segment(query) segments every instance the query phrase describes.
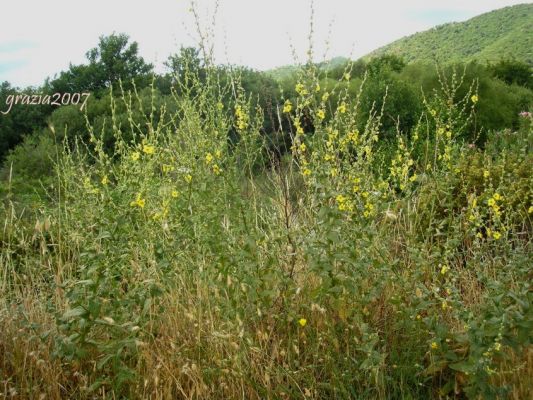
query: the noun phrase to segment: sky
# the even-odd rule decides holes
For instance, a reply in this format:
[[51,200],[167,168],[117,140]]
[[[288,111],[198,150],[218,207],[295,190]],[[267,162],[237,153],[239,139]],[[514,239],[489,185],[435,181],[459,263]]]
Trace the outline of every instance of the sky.
[[[362,1],[350,0],[219,0],[217,9],[215,0],[195,0],[195,6],[202,32],[207,33],[217,62],[245,65],[261,71],[292,63],[305,60],[308,49],[312,2],[314,11],[313,48],[316,62],[341,55],[355,59],[399,38],[448,22],[458,22],[501,7],[530,2],[525,0],[379,0]],[[164,62],[170,54],[178,52],[181,46],[195,46],[198,42],[198,35],[190,0],[46,0],[3,0],[0,4],[0,82],[7,80],[16,87],[36,86],[73,64],[86,63],[85,53],[97,45],[99,36],[115,33],[126,33],[139,44],[139,53],[161,73],[164,69]]]

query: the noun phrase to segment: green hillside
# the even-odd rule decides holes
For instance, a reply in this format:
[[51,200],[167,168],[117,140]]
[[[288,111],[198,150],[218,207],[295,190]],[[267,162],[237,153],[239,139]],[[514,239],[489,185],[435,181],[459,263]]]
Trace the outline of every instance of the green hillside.
[[437,60],[441,62],[478,60],[483,61],[495,61],[504,58],[513,58],[533,65],[533,4],[522,4],[496,10],[473,18],[467,21],[459,23],[449,23],[400,39],[369,54],[365,59],[385,54],[394,54],[402,56],[408,61],[432,61]]

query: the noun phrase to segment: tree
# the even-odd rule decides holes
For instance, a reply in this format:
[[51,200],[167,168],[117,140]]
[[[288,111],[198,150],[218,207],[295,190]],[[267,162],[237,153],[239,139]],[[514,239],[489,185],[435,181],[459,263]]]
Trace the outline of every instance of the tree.
[[489,67],[493,75],[499,79],[510,85],[515,84],[531,89],[533,89],[533,70],[531,66],[525,63],[515,60],[502,60],[496,64]]
[[132,89],[132,79],[140,87],[146,86],[149,82],[149,74],[153,71],[153,66],[145,62],[143,58],[138,55],[138,42],[129,43],[129,36],[125,34],[113,34],[109,36],[100,36],[99,45],[86,53],[89,64],[71,65],[67,71],[62,72],[58,78],[51,82],[51,86],[54,91],[61,92],[100,92],[104,89],[112,87],[118,89],[120,80],[124,88],[126,90]]

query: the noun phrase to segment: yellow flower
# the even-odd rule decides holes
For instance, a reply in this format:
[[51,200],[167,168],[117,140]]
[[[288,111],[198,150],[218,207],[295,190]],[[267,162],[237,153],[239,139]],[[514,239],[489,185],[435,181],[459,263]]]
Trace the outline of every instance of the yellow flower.
[[222,102],[218,102],[217,105],[218,110],[222,110],[224,107],[223,103]]
[[108,184],[109,182],[107,175],[104,175],[101,181],[102,185],[104,185],[104,186]]
[[187,183],[191,183],[192,179],[192,175],[188,174],[184,176],[184,179]]
[[325,114],[324,110],[318,110],[317,115],[317,117],[321,120],[323,120],[325,118]]
[[501,344],[498,342],[496,342],[494,346],[494,350],[498,352],[499,352],[501,348]]
[[533,213],[533,206],[530,206],[528,210],[529,215],[530,214]]
[[477,103],[479,99],[477,95],[472,95],[471,97],[471,101],[475,104]]
[[416,181],[417,177],[417,174],[414,174],[408,179],[412,182]]
[[155,147],[151,145],[144,144],[143,147],[143,151],[146,155],[147,154],[151,155],[155,153]]
[[215,157],[219,159],[221,158],[222,154],[221,150],[216,150],[215,153]]
[[174,167],[172,165],[164,164],[162,167],[162,169],[164,173],[168,173],[174,170]]
[[488,205],[492,207],[493,206],[496,204],[494,199],[492,198],[490,198],[487,202]]
[[221,172],[221,171],[220,167],[216,164],[214,164],[212,168],[213,172],[215,175],[219,175]]
[[345,73],[344,75],[344,79],[348,81],[349,81],[351,77],[349,73]]
[[495,193],[493,196],[493,199],[497,201],[501,200],[502,198],[502,197],[499,193]]
[[304,318],[302,318],[298,320],[298,322],[301,327],[305,327],[306,323],[307,325],[307,320]]
[[304,96],[307,94],[307,91],[302,83],[298,83],[295,88],[295,90],[299,95]]
[[431,111],[430,109],[430,114],[434,117],[435,117],[437,113],[436,110],[432,109]]
[[177,190],[173,190],[171,193],[171,197],[176,198],[179,196],[179,192]]
[[324,102],[328,100],[329,97],[329,93],[327,92],[325,92],[322,97],[322,101]]
[[287,99],[284,104],[283,111],[283,113],[290,113],[292,110],[292,105],[291,101]]
[[492,235],[495,240],[497,240],[501,238],[501,233],[496,231],[495,230]]
[[432,342],[431,345],[431,349],[435,350],[438,349],[438,344],[436,342]]
[[206,153],[205,158],[205,162],[206,164],[210,164],[213,160],[213,155],[210,153]]
[[343,104],[342,102],[340,106],[339,104],[338,111],[342,114],[346,112],[346,105],[343,101]]
[[320,84],[317,83],[315,89],[316,92],[319,92],[321,89]]
[[346,197],[341,194],[340,194],[336,196],[336,202],[340,204],[344,203],[347,199]]
[[311,174],[311,170],[307,168],[305,168],[302,173],[305,176],[309,176]]
[[443,275],[445,275],[449,269],[450,268],[446,265],[442,266],[440,273]]
[[141,193],[137,194],[136,199],[130,203],[130,206],[135,207],[144,208],[145,204],[145,199],[141,198]]
[[484,170],[483,175],[484,178],[488,178],[490,176],[490,172],[488,170]]
[[137,161],[140,157],[140,153],[138,152],[134,152],[131,154],[131,158],[133,161]]

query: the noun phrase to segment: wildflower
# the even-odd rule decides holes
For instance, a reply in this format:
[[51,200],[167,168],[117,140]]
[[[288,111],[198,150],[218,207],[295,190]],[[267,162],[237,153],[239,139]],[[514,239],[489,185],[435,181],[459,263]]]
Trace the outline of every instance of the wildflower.
[[416,317],[417,320],[420,320],[421,319],[421,315],[419,314],[417,314]]
[[139,193],[138,193],[135,200],[130,203],[131,208],[132,207],[135,207],[144,208],[145,204],[145,199],[141,198],[141,194]]
[[162,167],[162,169],[164,173],[168,173],[174,170],[174,167],[172,165],[164,164]]
[[332,177],[336,177],[338,174],[338,170],[337,168],[333,168],[330,170],[330,174]]
[[161,218],[161,214],[160,212],[156,212],[152,217],[153,220],[156,221],[160,219]]
[[346,113],[346,105],[343,101],[343,104],[342,102],[340,106],[339,104],[338,111],[342,114]]
[[215,153],[215,157],[218,159],[220,159],[222,155],[222,154],[221,150],[216,150]]
[[329,93],[327,92],[325,92],[322,97],[322,101],[324,102],[328,100],[329,97]]
[[336,196],[336,201],[338,204],[342,204],[346,202],[347,198],[341,194],[340,194]]
[[184,176],[184,179],[187,183],[191,183],[192,179],[192,175],[188,174]]
[[496,342],[494,346],[494,350],[498,352],[498,350],[499,352],[501,348],[501,344],[498,342]]
[[444,300],[441,305],[442,310],[446,310],[449,307],[446,300]]
[[447,265],[446,265],[442,266],[442,267],[440,271],[441,274],[444,275],[448,272],[449,268]]
[[483,175],[483,176],[485,179],[489,178],[490,174],[491,173],[487,170],[484,170]]
[[292,105],[291,101],[287,99],[284,104],[283,111],[283,113],[290,113],[292,110]]
[[172,190],[171,195],[171,197],[176,198],[179,196],[179,192],[176,190]]
[[302,142],[299,146],[298,148],[299,152],[303,153],[304,151],[305,153],[306,147],[305,143]]
[[317,115],[317,117],[321,120],[325,119],[325,114],[324,110],[318,110]]
[[438,349],[438,344],[436,342],[432,342],[431,345],[431,349],[435,350]]
[[102,185],[104,185],[104,186],[108,184],[109,183],[109,179],[108,179],[107,175],[104,175],[102,179],[101,180]]
[[408,179],[412,182],[416,181],[417,177],[417,174],[414,174]]
[[210,152],[206,153],[205,158],[205,162],[206,164],[210,164],[213,160],[213,156]]
[[495,202],[494,198],[490,198],[487,202],[488,205],[492,207],[493,206],[497,203]]
[[235,115],[237,119],[237,125],[238,129],[243,130],[248,126],[248,123],[247,116],[240,105],[236,105],[235,108]]
[[497,240],[501,238],[501,233],[496,231],[495,230],[492,235],[495,240]]
[[212,169],[214,174],[217,175],[218,175],[222,172],[221,171],[220,167],[216,164],[214,164]]
[[502,198],[502,197],[499,193],[495,193],[493,196],[493,199],[497,201],[501,200]]
[[315,91],[318,92],[321,90],[320,84],[318,82],[315,87]]
[[430,109],[430,114],[434,117],[435,117],[437,113],[436,110],[432,109],[431,111]]
[[533,206],[530,206],[528,210],[528,213],[531,214],[533,213]]
[[475,94],[471,96],[471,99],[472,103],[476,104],[477,103],[479,99],[477,95],[475,95]]
[[218,110],[222,111],[221,110],[225,107],[224,106],[222,102],[218,102],[217,105]]
[[155,147],[152,145],[143,144],[143,149],[142,149],[145,154],[151,155],[155,153]]
[[302,318],[298,320],[299,325],[303,327],[307,324],[307,320],[304,318]]
[[295,90],[299,95],[304,96],[307,94],[307,91],[302,83],[298,83],[295,88]]
[[131,154],[131,158],[133,161],[137,161],[140,157],[140,153],[138,152],[134,152]]
[[309,176],[311,174],[311,170],[307,168],[305,168],[302,172],[303,175],[305,176]]
[[344,76],[343,76],[346,81],[349,81],[351,77],[349,73],[345,73]]

